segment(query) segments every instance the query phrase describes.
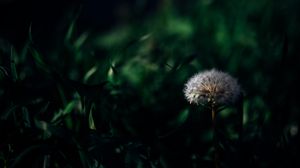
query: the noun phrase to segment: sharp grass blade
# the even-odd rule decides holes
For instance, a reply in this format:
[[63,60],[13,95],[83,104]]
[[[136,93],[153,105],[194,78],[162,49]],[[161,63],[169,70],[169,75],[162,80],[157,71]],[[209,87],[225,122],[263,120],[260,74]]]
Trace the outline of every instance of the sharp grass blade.
[[70,102],[66,105],[64,110],[60,110],[59,112],[55,114],[51,121],[51,123],[57,123],[57,122],[62,120],[65,116],[70,114],[74,109],[76,106],[76,101],[72,101]]
[[89,126],[89,128],[93,130],[96,130],[95,123],[94,124],[93,114],[95,107],[95,105],[93,104],[90,110],[88,118],[89,122],[88,120]]
[[83,35],[82,33],[80,37],[79,35],[79,37],[74,43],[75,50],[76,49],[80,49],[86,41],[87,40],[89,36],[89,32],[84,32]]
[[96,66],[92,67],[85,75],[83,81],[86,82],[97,72],[98,67]]
[[[13,164],[8,167],[13,168],[14,168],[19,166],[26,156],[28,156],[34,151],[39,149],[43,147],[45,145],[37,144],[39,145],[34,145],[27,148],[22,152],[15,158],[13,163],[11,163]],[[30,157],[32,157],[31,155]]]
[[16,82],[18,79],[18,75],[17,73],[15,60],[17,57],[17,55],[14,49],[13,48],[12,46],[11,49],[10,61],[11,65],[11,76],[13,81]]
[[30,49],[31,53],[31,54],[33,57],[35,62],[38,67],[39,68],[46,72],[46,73],[50,73],[50,69],[44,61],[40,53],[35,49],[31,47]]

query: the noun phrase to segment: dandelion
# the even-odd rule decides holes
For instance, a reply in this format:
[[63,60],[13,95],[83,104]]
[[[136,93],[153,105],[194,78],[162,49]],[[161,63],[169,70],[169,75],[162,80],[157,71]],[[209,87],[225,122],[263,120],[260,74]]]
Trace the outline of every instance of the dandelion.
[[219,155],[218,150],[218,144],[216,136],[217,133],[216,128],[216,112],[222,110],[218,107],[236,105],[241,95],[241,90],[237,80],[228,74],[214,69],[205,71],[199,73],[190,78],[188,82],[185,85],[184,94],[188,102],[192,104],[202,105],[209,108],[211,110],[212,120],[212,126],[214,134],[213,141],[215,149],[214,154],[214,159],[215,167],[218,168],[220,167]]
[[193,76],[186,84],[184,90],[184,94],[189,103],[194,104],[200,105],[205,105],[209,104],[214,106],[231,105],[235,104],[240,96],[241,92],[240,86],[238,85],[237,80],[226,73],[214,69],[210,70],[204,71]]

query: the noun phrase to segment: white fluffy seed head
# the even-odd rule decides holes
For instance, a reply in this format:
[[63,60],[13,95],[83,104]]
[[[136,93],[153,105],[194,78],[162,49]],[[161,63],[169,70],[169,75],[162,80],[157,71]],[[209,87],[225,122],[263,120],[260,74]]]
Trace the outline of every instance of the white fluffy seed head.
[[226,105],[231,105],[236,103],[239,98],[241,94],[241,90],[237,80],[228,74],[214,69],[208,70],[198,73],[189,79],[185,86],[184,90],[184,94],[189,103],[197,104],[203,104],[201,105],[209,104],[217,106]]

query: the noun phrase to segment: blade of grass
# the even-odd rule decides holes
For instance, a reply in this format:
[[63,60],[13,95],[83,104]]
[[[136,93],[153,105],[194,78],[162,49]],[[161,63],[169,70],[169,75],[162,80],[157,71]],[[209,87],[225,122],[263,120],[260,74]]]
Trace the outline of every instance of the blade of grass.
[[39,149],[40,148],[44,146],[43,144],[38,144],[40,145],[33,145],[27,148],[17,156],[14,160],[14,161],[10,167],[13,168],[17,167],[24,158],[25,157],[30,155],[30,153],[34,151]]
[[14,113],[17,108],[20,106],[18,105],[11,105],[8,109],[4,111],[4,112],[1,116],[1,120],[7,120],[11,113]]
[[35,62],[38,67],[39,68],[43,70],[44,72],[49,73],[50,73],[50,69],[47,65],[42,58],[42,57],[38,51],[32,47],[30,47],[30,51],[32,56],[33,56]]
[[11,48],[10,60],[11,68],[11,73],[12,79],[15,83],[18,79],[18,76],[16,68],[15,60],[16,56],[16,54],[12,46]]
[[93,74],[94,75],[98,68],[99,67],[95,66],[91,68],[85,75],[83,80],[85,81],[83,82],[87,82],[90,78]]
[[89,128],[93,130],[97,130],[96,129],[93,117],[93,112],[95,108],[95,104],[92,104],[92,106],[90,110],[88,118],[89,122],[88,121],[89,125]]
[[89,32],[86,32],[82,33],[79,37],[74,43],[75,50],[76,49],[77,49],[81,48],[84,43],[85,43],[89,36]]
[[58,123],[56,122],[61,121],[62,118],[67,115],[71,113],[75,107],[76,106],[76,102],[74,101],[69,102],[67,105],[66,105],[64,110],[60,110],[59,112],[55,114],[51,121],[51,123]]

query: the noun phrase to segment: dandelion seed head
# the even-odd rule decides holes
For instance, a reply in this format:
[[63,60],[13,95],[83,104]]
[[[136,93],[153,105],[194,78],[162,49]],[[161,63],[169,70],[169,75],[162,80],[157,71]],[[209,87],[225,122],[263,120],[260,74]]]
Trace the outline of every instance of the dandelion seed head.
[[184,94],[188,102],[192,104],[212,104],[217,106],[222,105],[231,105],[235,103],[238,99],[241,93],[241,89],[237,82],[237,80],[228,74],[214,69],[210,70],[207,70],[199,73],[190,78],[186,84],[185,83]]

